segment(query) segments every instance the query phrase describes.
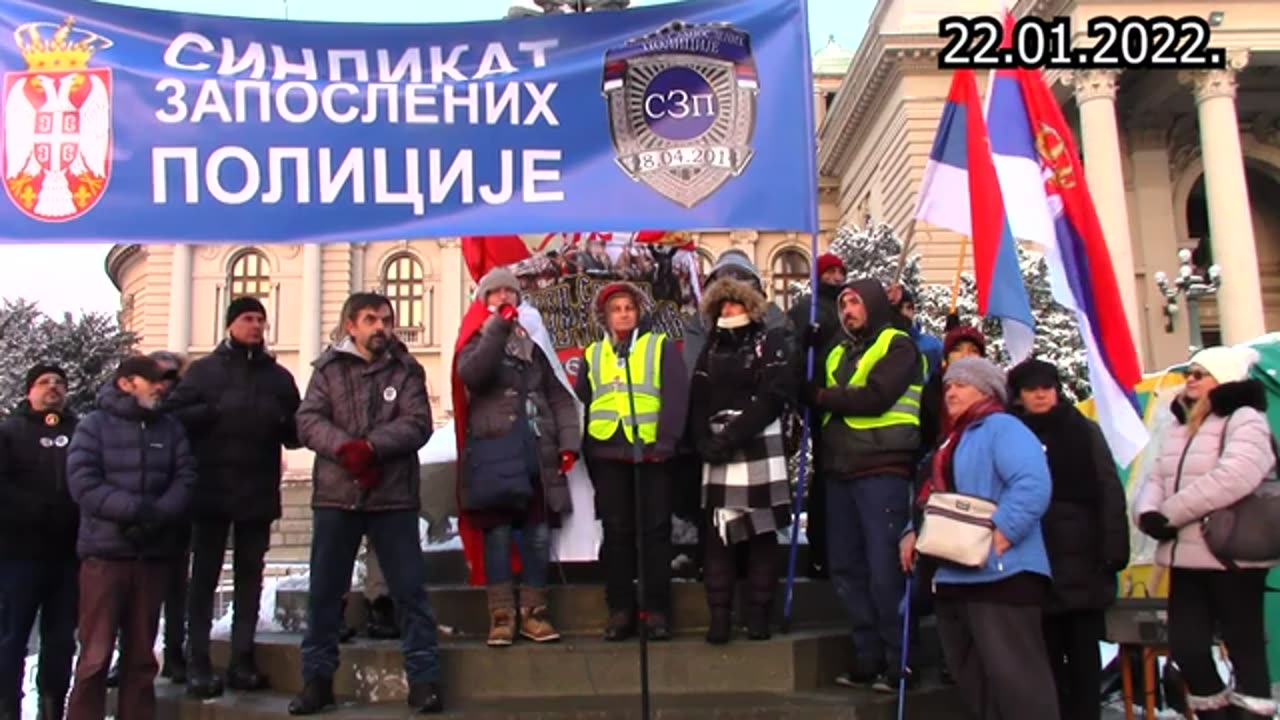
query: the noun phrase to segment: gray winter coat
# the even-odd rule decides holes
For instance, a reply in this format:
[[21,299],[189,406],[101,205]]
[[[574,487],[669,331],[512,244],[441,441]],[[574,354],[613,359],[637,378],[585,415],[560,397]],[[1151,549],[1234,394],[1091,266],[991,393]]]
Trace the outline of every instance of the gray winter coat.
[[568,514],[572,509],[567,481],[559,472],[559,455],[561,451],[580,453],[582,433],[575,399],[558,379],[543,353],[526,333],[512,334],[516,324],[495,314],[485,321],[481,329],[460,349],[455,362],[458,376],[469,394],[467,428],[457,430],[479,438],[498,437],[509,432],[517,417],[517,400],[522,383],[536,411],[536,426],[539,432],[540,478],[548,509],[556,514]]
[[[359,354],[349,336],[326,350],[316,361],[306,394],[297,413],[298,436],[303,445],[315,452],[312,507],[370,511],[419,510],[419,475],[418,450],[429,440],[433,427],[424,369],[401,342],[393,341],[387,351],[370,363]],[[380,471],[380,483],[363,497],[354,477],[338,462],[338,450],[345,442],[364,438],[372,445]]]

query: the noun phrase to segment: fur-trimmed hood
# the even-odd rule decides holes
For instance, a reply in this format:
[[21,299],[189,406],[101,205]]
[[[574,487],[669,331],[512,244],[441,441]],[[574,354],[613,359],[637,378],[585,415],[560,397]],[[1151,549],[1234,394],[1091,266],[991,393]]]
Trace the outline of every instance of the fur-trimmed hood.
[[601,329],[607,333],[608,327],[606,322],[605,303],[609,296],[619,292],[629,294],[639,309],[638,325],[647,326],[652,314],[652,302],[648,294],[639,286],[631,282],[619,280],[607,283],[599,288],[594,295],[591,308],[595,319]]
[[[1253,379],[1224,383],[1219,385],[1209,392],[1208,397],[1212,414],[1221,417],[1227,417],[1243,407],[1249,407],[1265,414],[1267,409],[1267,400],[1265,388],[1260,381]],[[1180,394],[1172,403],[1172,412],[1179,423],[1186,424],[1187,408],[1184,396]]]
[[722,277],[710,284],[703,293],[700,309],[709,327],[715,327],[723,303],[727,301],[743,304],[753,322],[763,323],[768,306],[767,298],[749,283],[729,277]]

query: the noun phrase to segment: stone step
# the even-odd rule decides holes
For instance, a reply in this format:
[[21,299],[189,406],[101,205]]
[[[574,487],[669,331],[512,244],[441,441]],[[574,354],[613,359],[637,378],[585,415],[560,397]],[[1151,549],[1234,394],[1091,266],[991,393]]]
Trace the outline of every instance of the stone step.
[[[440,654],[448,695],[458,702],[563,696],[625,696],[639,691],[637,642],[607,643],[595,637],[566,636],[561,642],[540,645],[523,641],[507,648],[491,649],[478,640],[464,641],[442,637]],[[677,635],[672,641],[649,644],[650,685],[652,693],[675,695],[758,693],[789,693],[831,687],[835,676],[848,664],[849,644],[846,632],[802,631],[756,643],[740,638],[725,646],[711,646],[694,634]],[[399,642],[358,640],[340,647],[342,661],[335,679],[336,695],[365,702],[401,702],[407,695]],[[302,682],[299,634],[259,634],[255,660],[274,691],[289,694],[301,691]],[[214,666],[224,669],[230,652],[227,640],[214,640],[212,649]]]
[[[733,719],[752,720],[891,720],[896,719],[896,698],[863,691],[824,689],[792,693],[759,693],[688,695],[651,695],[650,703],[651,717],[667,720]],[[622,720],[641,719],[639,695],[624,696],[569,696],[508,700],[458,700],[446,694],[447,712],[433,717],[464,717],[470,720]],[[229,693],[220,698],[203,702],[185,699],[180,688],[160,682],[156,688],[158,703],[157,720],[286,720],[290,696],[282,693]],[[930,720],[953,717],[957,699],[954,690],[930,688],[912,692],[906,705],[906,720]],[[321,717],[344,719],[377,720],[427,716],[411,715],[403,702],[361,703],[348,701]]]
[[[485,588],[458,585],[442,586],[432,584],[428,589],[429,599],[438,622],[459,638],[487,636],[489,619]],[[563,632],[597,635],[603,631],[607,618],[604,587],[597,584],[570,584],[551,586],[549,607],[555,624]],[[845,627],[847,617],[828,581],[797,579],[793,596],[792,628],[796,629]],[[676,631],[704,631],[710,620],[702,583],[677,581],[672,583],[671,624]],[[288,632],[303,632],[306,627],[308,591],[291,584],[276,594],[276,621]],[[350,593],[346,608],[346,620],[350,626],[363,632],[367,619],[367,607],[362,593]],[[774,605],[775,622],[781,623],[784,586],[780,581]],[[745,588],[740,588],[738,608],[744,607]]]

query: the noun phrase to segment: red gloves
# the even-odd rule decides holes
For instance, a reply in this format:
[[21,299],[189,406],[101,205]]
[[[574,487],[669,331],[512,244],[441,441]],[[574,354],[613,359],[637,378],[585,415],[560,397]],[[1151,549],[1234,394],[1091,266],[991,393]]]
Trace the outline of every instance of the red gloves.
[[510,322],[515,321],[518,317],[518,312],[515,306],[508,304],[503,304],[498,309],[498,314],[504,319]]
[[576,463],[577,459],[577,453],[566,450],[560,452],[559,456],[560,462],[559,472],[563,475],[568,473]]
[[338,450],[338,460],[345,470],[354,476],[357,484],[364,490],[370,490],[380,483],[381,478],[379,469],[374,462],[375,458],[372,446],[366,439],[346,441]]

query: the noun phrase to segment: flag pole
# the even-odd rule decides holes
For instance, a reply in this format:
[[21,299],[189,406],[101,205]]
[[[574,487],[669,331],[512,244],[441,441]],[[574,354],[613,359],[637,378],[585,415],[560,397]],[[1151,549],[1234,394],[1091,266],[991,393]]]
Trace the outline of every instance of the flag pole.
[[952,287],[950,310],[949,314],[956,314],[958,304],[958,300],[962,279],[963,270],[965,265],[969,240],[968,236],[961,236],[960,251]]

